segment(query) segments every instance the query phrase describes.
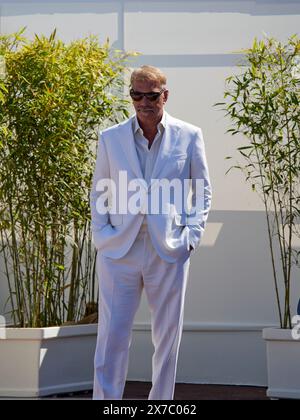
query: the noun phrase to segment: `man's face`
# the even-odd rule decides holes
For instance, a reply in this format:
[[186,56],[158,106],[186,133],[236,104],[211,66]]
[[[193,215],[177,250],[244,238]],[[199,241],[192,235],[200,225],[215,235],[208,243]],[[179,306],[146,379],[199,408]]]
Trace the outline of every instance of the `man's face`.
[[[168,90],[165,90],[158,98],[157,100],[153,101],[144,96],[140,101],[133,101],[134,108],[138,117],[141,122],[149,123],[151,121],[154,125],[162,118],[164,106],[168,98]],[[132,86],[132,89],[137,92],[145,93],[150,92],[160,92],[162,89],[158,82],[146,81],[135,81]]]

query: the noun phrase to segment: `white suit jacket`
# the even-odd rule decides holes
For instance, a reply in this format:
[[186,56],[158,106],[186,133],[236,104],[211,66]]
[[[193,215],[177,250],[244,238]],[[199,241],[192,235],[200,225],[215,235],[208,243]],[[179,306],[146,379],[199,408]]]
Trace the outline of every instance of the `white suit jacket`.
[[[96,165],[90,195],[92,235],[95,246],[104,256],[116,259],[123,257],[130,249],[140,229],[144,217],[147,217],[148,230],[154,247],[161,258],[173,264],[184,253],[189,253],[190,244],[195,249],[190,252],[194,253],[201,241],[211,203],[211,188],[202,132],[201,128],[174,118],[166,112],[166,125],[160,146],[159,153],[152,172],[151,181],[147,184],[143,177],[134,141],[132,126],[133,116],[124,122],[113,126],[100,132],[97,153]],[[203,204],[202,208],[192,215],[187,209],[186,198],[182,192],[181,207],[171,194],[164,200],[164,207],[160,206],[160,211],[155,213],[144,208],[145,202],[157,196],[161,179],[165,179],[171,182],[175,178],[190,183],[190,202],[193,206],[198,198]],[[137,212],[128,211],[128,202],[138,190],[126,191],[126,195],[120,198],[120,190],[135,179],[141,179],[145,200],[137,208]],[[109,197],[116,199],[117,207],[112,206],[113,200],[105,213],[97,211],[97,201],[104,190],[100,188],[98,182],[104,179],[110,179],[116,187],[109,189]],[[203,189],[199,192],[196,186],[196,179],[202,180]],[[120,180],[120,171],[125,171],[127,184]],[[127,206],[126,210],[119,208],[120,203]]]

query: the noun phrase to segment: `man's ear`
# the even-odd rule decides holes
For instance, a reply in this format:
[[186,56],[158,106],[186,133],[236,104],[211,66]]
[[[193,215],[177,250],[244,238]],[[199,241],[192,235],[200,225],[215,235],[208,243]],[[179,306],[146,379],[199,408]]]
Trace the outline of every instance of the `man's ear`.
[[164,93],[164,103],[166,103],[168,99],[169,95],[169,90],[165,90]]

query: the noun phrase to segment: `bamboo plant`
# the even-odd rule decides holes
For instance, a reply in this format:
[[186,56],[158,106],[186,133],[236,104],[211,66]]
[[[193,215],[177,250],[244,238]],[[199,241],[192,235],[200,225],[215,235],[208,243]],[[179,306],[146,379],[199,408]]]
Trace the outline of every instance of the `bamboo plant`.
[[126,62],[131,54],[111,50],[108,39],[102,46],[94,35],[67,44],[57,38],[55,31],[48,37],[35,35],[33,40],[26,39],[23,29],[17,33],[0,36],[0,53],[5,66],[5,75],[1,76],[0,97],[0,250],[3,263],[1,270],[8,282],[9,294],[7,306],[16,327],[40,327],[60,325],[66,321],[76,321],[82,318],[90,306],[96,306],[97,290],[95,279],[95,261],[96,253],[91,240],[89,194],[96,153],[97,133],[100,127],[110,122],[115,123],[128,116],[128,102],[121,95],[124,84],[123,74],[126,69]]
[[[292,328],[291,294],[293,289],[293,266],[299,266],[299,251],[293,245],[293,237],[299,237],[300,195],[299,187],[300,173],[300,41],[297,35],[292,35],[285,44],[265,35],[261,41],[255,38],[251,48],[237,51],[244,54],[244,58],[239,65],[242,73],[226,78],[225,102],[217,103],[214,106],[222,106],[231,122],[231,128],[226,131],[234,135],[239,133],[246,142],[237,149],[243,157],[243,161],[231,166],[229,170],[237,168],[243,171],[246,180],[252,185],[252,189],[259,194],[264,204],[277,305],[281,328]],[[276,257],[278,249],[280,258]]]

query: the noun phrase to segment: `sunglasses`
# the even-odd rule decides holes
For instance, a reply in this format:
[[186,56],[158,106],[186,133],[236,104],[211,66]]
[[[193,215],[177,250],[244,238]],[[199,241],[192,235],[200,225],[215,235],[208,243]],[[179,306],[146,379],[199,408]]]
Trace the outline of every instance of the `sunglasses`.
[[136,91],[135,91],[132,89],[130,89],[130,95],[133,100],[139,102],[137,101],[141,101],[144,96],[149,100],[153,102],[157,100],[164,91],[166,89],[163,89],[159,92],[150,92],[144,93]]

